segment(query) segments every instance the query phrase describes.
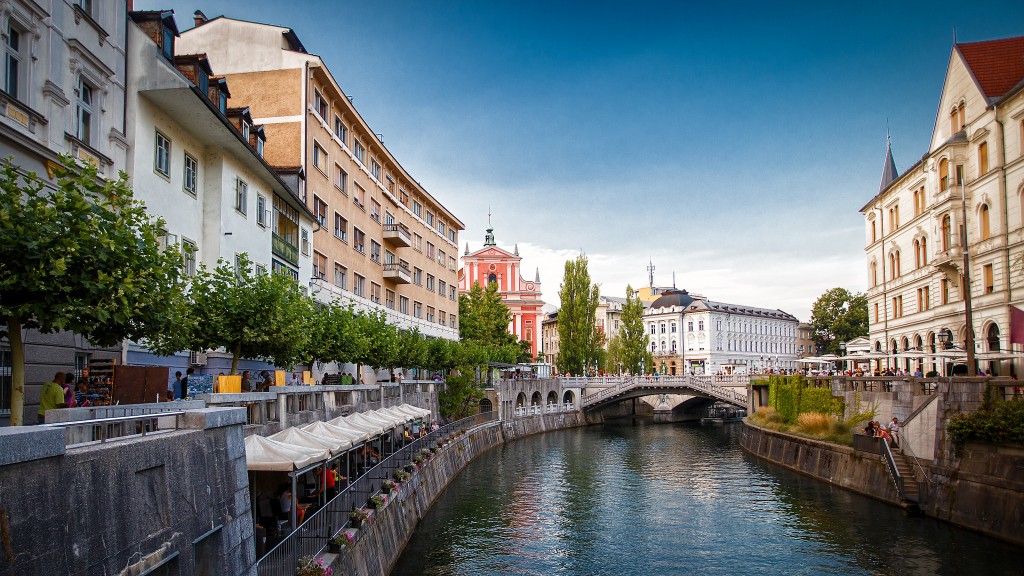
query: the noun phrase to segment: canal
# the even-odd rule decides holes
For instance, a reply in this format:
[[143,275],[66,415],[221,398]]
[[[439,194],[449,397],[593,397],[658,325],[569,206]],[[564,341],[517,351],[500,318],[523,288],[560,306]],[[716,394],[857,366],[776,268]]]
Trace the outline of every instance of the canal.
[[796,474],[744,454],[738,445],[739,425],[707,428],[686,424],[650,424],[638,419],[634,424],[610,424],[548,433],[517,440],[482,455],[453,480],[420,524],[392,573],[397,576],[556,575],[570,576],[687,574],[698,575],[810,575],[1023,574],[1021,549],[931,519],[907,516],[904,511]]

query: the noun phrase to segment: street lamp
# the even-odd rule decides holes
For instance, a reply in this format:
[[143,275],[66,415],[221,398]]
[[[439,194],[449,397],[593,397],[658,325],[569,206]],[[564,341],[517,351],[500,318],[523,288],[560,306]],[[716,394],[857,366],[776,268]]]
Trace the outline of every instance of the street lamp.
[[962,172],[962,167],[957,166],[956,176],[960,179],[961,189],[962,210],[963,224],[961,230],[961,238],[963,257],[963,282],[966,326],[965,341],[965,346],[967,354],[967,362],[968,376],[977,376],[977,369],[975,359],[975,346],[974,337],[972,303],[970,275],[970,267],[968,245],[966,200],[966,179]]
[[950,331],[944,328],[939,332],[937,337],[940,343],[942,349],[949,349],[951,346],[952,335]]

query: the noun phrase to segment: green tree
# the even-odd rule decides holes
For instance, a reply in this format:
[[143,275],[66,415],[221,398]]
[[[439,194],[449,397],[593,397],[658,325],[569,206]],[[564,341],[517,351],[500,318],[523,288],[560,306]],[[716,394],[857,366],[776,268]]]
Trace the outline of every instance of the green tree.
[[113,346],[127,338],[139,341],[175,329],[175,312],[182,309],[181,256],[177,250],[162,250],[160,241],[162,222],[150,218],[141,202],[135,200],[123,172],[115,179],[100,180],[95,168],[63,156],[51,185],[33,173],[24,174],[7,159],[0,166],[0,337],[8,337],[11,348],[12,375],[11,425],[23,425],[25,372],[23,330],[32,328],[46,334],[67,330],[83,335],[96,346]]
[[231,374],[236,374],[239,358],[258,358],[267,360],[287,369],[299,361],[308,360],[307,329],[311,306],[292,278],[283,274],[256,274],[247,255],[241,254],[236,265],[222,260],[213,271],[202,266],[191,282],[189,293],[192,301],[190,315],[193,328],[187,331],[186,338],[171,336],[168,341],[160,344],[160,349],[199,350],[223,348],[232,354]]
[[811,313],[811,323],[814,329],[815,342],[820,353],[840,354],[839,343],[858,337],[868,335],[868,304],[866,295],[860,293],[854,294],[843,288],[839,287],[827,291],[814,302]]
[[596,313],[599,297],[599,286],[592,285],[588,269],[588,261],[585,255],[581,254],[574,260],[566,261],[563,280],[559,294],[561,302],[558,319],[560,347],[556,363],[560,371],[567,374],[584,374],[588,368],[594,367],[598,356],[597,336],[599,332],[595,331]]
[[442,416],[450,421],[461,419],[476,413],[479,401],[483,397],[483,393],[474,377],[475,367],[471,365],[459,366],[458,373],[449,375],[442,390],[438,393],[439,408]]
[[502,302],[498,289],[497,283],[491,282],[484,288],[478,283],[474,283],[469,292],[459,296],[460,340],[474,342],[487,346],[499,346],[516,343],[515,336],[508,332],[508,326],[511,320],[511,315],[506,305]]
[[623,358],[623,345],[621,332],[609,340],[604,360],[603,369],[609,373],[617,373],[626,371]]
[[648,343],[643,321],[643,305],[638,295],[631,286],[627,284],[626,301],[622,310],[622,326],[618,336],[621,340],[623,370],[630,374],[644,374],[646,365],[653,364],[653,359],[648,347]]
[[335,303],[321,303],[311,301],[311,307],[306,318],[307,346],[303,357],[312,367],[315,363],[346,362],[361,355],[361,346],[365,345],[365,340],[356,336],[356,315],[351,305],[343,307]]

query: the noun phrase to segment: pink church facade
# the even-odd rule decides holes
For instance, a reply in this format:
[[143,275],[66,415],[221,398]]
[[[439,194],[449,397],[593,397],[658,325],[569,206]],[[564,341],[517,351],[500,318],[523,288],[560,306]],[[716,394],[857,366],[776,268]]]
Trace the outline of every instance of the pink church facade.
[[535,272],[535,277],[532,281],[524,279],[521,272],[521,258],[516,247],[513,254],[499,247],[494,242],[493,229],[488,227],[484,245],[481,249],[471,253],[467,249],[462,258],[462,267],[459,272],[459,293],[467,293],[475,282],[485,287],[489,282],[495,282],[502,299],[510,311],[511,319],[508,331],[519,339],[528,341],[531,345],[531,354],[536,358],[540,344],[542,309],[543,304],[539,272]]

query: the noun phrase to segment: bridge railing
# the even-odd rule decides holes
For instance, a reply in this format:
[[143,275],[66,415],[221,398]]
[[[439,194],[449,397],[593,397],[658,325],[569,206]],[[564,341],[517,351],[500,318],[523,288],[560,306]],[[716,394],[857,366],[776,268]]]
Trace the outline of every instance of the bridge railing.
[[[723,386],[717,383],[733,383],[733,379],[728,377],[704,376],[635,376],[583,398],[583,406],[588,407],[625,392],[638,387],[658,389],[689,389],[706,394],[713,398],[744,406],[747,401],[747,396],[729,387]],[[736,379],[735,385],[740,386],[745,384]]]

